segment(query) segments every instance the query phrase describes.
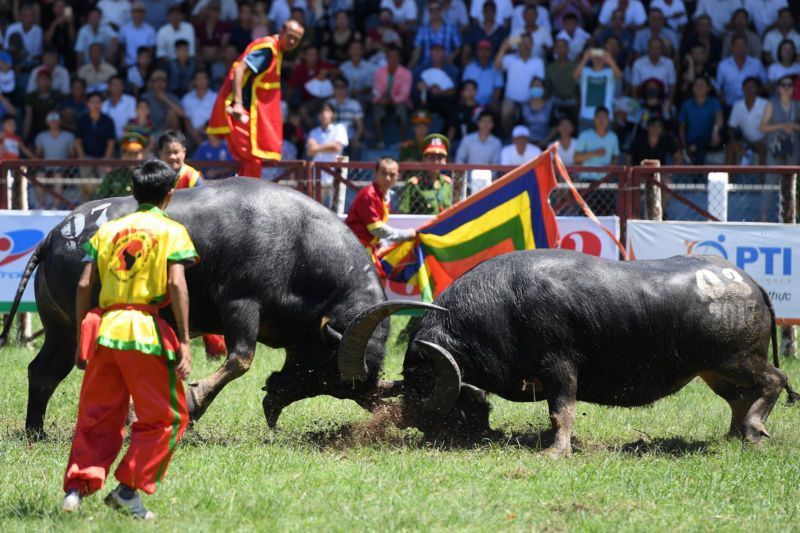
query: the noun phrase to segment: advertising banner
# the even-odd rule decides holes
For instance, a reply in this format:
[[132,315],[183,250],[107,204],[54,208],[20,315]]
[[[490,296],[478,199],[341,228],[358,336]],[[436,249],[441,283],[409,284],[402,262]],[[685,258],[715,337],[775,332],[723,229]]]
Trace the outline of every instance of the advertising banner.
[[[68,212],[62,211],[0,211],[0,312],[7,312],[13,302],[19,283],[31,254],[51,229],[64,219]],[[36,311],[35,304],[32,278],[27,287],[20,307],[20,311]]]
[[797,226],[762,223],[665,222],[636,221],[630,220],[627,227],[628,249],[632,259],[656,259],[688,254],[716,255],[724,258],[749,274],[768,292],[775,308],[777,318],[791,321],[800,320],[800,272],[795,271],[800,267],[800,230]]

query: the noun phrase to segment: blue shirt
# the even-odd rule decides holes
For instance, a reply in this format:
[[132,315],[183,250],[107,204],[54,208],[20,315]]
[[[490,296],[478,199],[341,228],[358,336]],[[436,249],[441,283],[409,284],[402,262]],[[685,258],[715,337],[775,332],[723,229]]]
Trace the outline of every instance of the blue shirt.
[[104,158],[107,145],[109,140],[116,140],[115,127],[111,118],[107,115],[101,114],[97,122],[92,121],[88,113],[78,118],[77,125],[77,132],[76,137],[81,139],[84,152],[88,157],[95,158]]
[[[604,137],[600,137],[593,128],[581,132],[578,138],[576,148],[576,153],[591,152],[604,147],[605,153],[601,156],[597,156],[589,158],[582,163],[583,166],[607,166],[613,164],[620,153],[619,144],[617,136],[614,132],[608,131]],[[602,178],[604,174],[598,174],[592,173],[588,174],[582,173],[581,177],[586,180],[597,180]]]
[[212,146],[208,141],[204,141],[198,148],[195,153],[193,159],[199,161],[229,161],[233,159],[228,149],[225,141],[221,140],[220,145],[216,147]]
[[461,35],[456,27],[450,24],[443,22],[438,31],[434,31],[430,24],[424,24],[418,30],[414,42],[414,46],[422,49],[422,62],[427,63],[430,58],[430,48],[433,43],[442,44],[446,55],[450,55],[452,52],[460,47],[462,43]]
[[756,77],[765,85],[767,81],[766,72],[763,65],[759,60],[747,55],[741,71],[738,67],[732,55],[719,62],[717,71],[716,84],[716,89],[723,94],[726,104],[731,105],[744,97],[743,92],[742,84],[744,80],[750,77]]
[[471,62],[465,69],[462,78],[462,82],[466,80],[474,80],[477,84],[477,89],[476,100],[479,104],[484,106],[490,104],[495,89],[502,89],[504,86],[504,78],[502,73],[495,68],[490,60],[488,67],[483,67],[476,61]]
[[717,113],[722,111],[721,105],[716,97],[710,96],[700,105],[696,102],[694,98],[684,101],[681,107],[678,118],[679,123],[684,124],[686,129],[686,140],[687,144],[697,144],[703,147],[707,147],[710,145],[712,132]]

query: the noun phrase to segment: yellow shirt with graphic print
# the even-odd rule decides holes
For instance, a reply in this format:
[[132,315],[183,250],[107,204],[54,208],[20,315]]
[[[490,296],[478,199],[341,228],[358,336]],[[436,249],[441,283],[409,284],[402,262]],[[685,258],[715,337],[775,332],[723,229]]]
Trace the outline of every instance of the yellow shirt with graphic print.
[[[169,262],[198,262],[199,257],[185,227],[179,223],[168,218],[164,212],[151,205],[142,205],[135,213],[104,223],[85,246],[89,261],[96,261],[101,285],[100,298],[100,307],[106,309],[115,305],[162,305],[168,299],[167,278],[167,267]],[[110,348],[122,350],[136,350],[146,354],[174,356],[174,354],[164,354],[158,328],[152,315],[139,310],[114,309],[103,314],[96,343]]]

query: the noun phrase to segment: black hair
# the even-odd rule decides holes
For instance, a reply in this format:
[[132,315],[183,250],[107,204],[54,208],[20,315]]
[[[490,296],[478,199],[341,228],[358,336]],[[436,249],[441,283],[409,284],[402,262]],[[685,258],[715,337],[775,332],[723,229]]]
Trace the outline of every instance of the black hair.
[[181,144],[185,149],[186,145],[186,137],[181,131],[177,130],[167,130],[158,138],[158,149],[159,151],[163,150],[166,145],[176,142]]
[[472,85],[477,91],[478,86],[476,81],[472,79],[467,79],[462,81],[460,89],[464,90],[462,89],[468,85]]
[[189,43],[188,40],[182,38],[177,40],[176,40],[174,44],[175,48],[182,46],[189,47]]
[[737,34],[732,37],[731,42],[731,46],[738,41],[742,41],[747,45],[748,43],[747,38],[745,35],[741,34]]
[[87,103],[91,98],[97,97],[103,100],[103,96],[102,92],[97,90],[93,90],[86,95],[86,99]]
[[490,117],[494,122],[494,115],[491,111],[484,109],[479,114],[476,122],[479,121],[486,116]]
[[319,113],[321,114],[324,110],[329,109],[332,113],[336,114],[336,110],[334,108],[332,104],[326,101],[320,106]]
[[133,195],[139,204],[151,204],[156,205],[161,204],[174,187],[176,176],[176,172],[168,165],[162,161],[155,159],[146,162],[134,168],[131,172]]
[[347,87],[350,85],[348,81],[345,77],[341,75],[338,75],[333,79],[334,87],[337,82],[342,83]]
[[143,53],[150,53],[152,52],[152,48],[148,46],[139,46],[137,49],[137,56]]
[[573,12],[568,12],[570,13],[565,14],[563,18],[564,23],[565,22],[569,20],[579,21],[579,19],[577,15]]
[[375,169],[376,171],[377,172],[381,164],[382,163],[386,161],[395,163],[399,163],[398,162],[393,156],[387,155],[383,155],[377,160]]
[[4,123],[10,121],[16,122],[16,118],[15,115],[9,114],[8,114],[3,117],[1,122]]
[[599,113],[604,112],[608,115],[610,115],[610,110],[606,107],[601,105],[596,107],[594,115],[596,117]]

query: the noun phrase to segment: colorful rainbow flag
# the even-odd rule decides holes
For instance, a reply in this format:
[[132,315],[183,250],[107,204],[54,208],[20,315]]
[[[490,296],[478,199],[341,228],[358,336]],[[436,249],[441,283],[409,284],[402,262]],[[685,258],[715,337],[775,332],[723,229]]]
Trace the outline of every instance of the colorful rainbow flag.
[[549,193],[557,186],[553,165],[558,156],[554,148],[550,148],[535,159],[514,169],[478,193],[455,205],[418,229],[418,239],[384,249],[378,254],[392,291],[405,294],[421,294],[423,301],[431,301],[456,279],[477,264],[489,258],[516,250],[556,247],[559,239],[555,215],[548,201]]

